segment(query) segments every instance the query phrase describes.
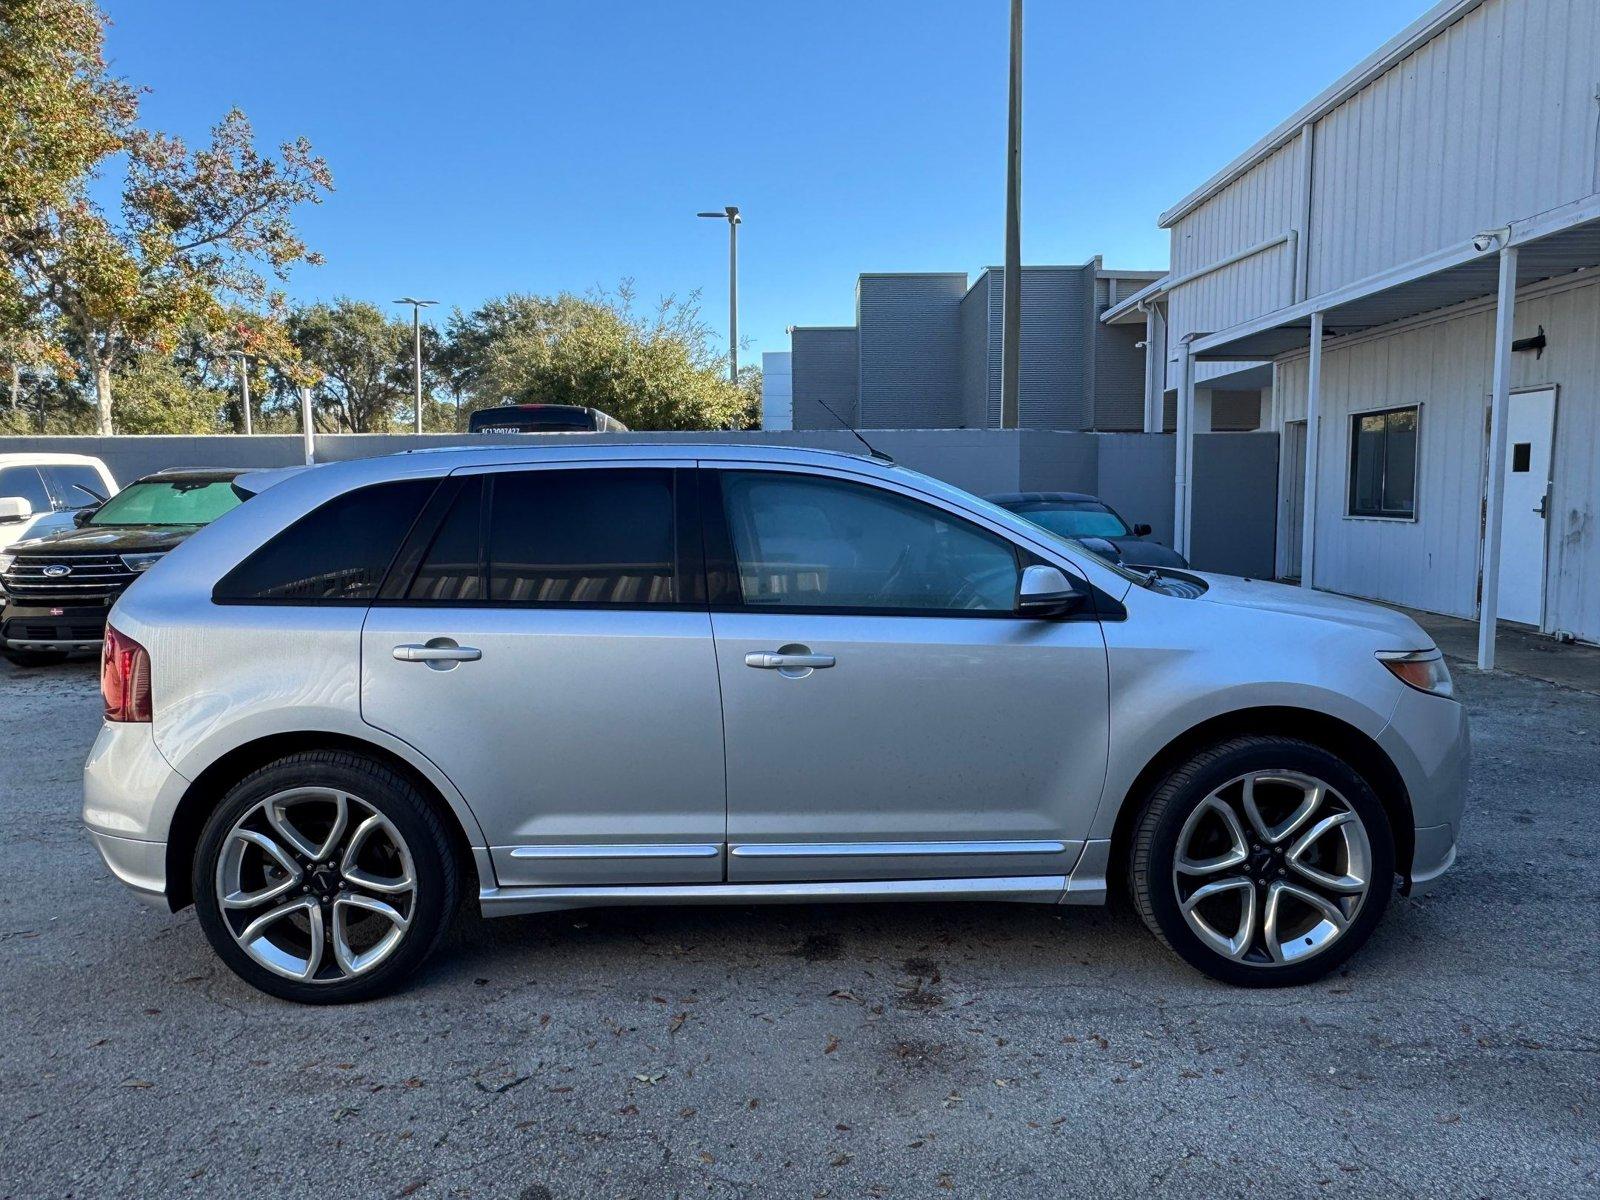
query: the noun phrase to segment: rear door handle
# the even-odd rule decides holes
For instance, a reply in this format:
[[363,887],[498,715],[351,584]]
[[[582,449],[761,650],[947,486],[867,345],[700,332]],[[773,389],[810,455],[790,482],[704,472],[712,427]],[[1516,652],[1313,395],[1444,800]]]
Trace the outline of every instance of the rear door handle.
[[777,670],[788,669],[815,669],[830,668],[835,665],[835,659],[833,655],[805,653],[766,652],[750,652],[745,657],[745,665],[752,668]]
[[400,662],[449,663],[477,661],[482,658],[482,651],[477,648],[459,645],[448,639],[435,639],[426,644],[404,644],[393,647],[393,658]]

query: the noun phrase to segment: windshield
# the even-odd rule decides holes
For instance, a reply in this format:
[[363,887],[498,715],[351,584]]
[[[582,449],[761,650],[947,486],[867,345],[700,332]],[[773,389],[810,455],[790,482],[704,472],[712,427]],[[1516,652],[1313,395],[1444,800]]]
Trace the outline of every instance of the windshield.
[[1070,538],[1095,537],[1110,538],[1128,536],[1131,532],[1118,516],[1101,505],[1085,502],[1055,502],[1057,503],[1020,506],[1013,510],[1020,516],[1058,535]]
[[242,502],[229,480],[173,480],[160,482],[134,483],[101,506],[90,519],[89,524],[99,526],[175,526],[206,525]]

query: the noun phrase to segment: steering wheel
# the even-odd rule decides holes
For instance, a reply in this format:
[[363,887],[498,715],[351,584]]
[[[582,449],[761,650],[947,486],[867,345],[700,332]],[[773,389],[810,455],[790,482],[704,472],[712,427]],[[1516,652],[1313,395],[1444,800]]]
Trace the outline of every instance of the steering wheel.
[[897,587],[909,564],[911,553],[911,546],[908,542],[902,549],[886,575],[880,591],[880,598],[896,594]]

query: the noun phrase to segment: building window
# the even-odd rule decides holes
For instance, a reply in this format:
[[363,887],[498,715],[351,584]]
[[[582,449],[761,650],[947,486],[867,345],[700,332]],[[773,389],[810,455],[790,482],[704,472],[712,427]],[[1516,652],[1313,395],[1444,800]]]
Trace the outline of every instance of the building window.
[[1349,516],[1414,520],[1420,409],[1416,406],[1352,415],[1349,499]]

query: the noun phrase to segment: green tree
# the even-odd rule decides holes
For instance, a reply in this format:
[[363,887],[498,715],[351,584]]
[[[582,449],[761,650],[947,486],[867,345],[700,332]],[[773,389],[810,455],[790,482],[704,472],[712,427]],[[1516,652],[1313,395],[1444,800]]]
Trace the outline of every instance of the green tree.
[[301,359],[322,374],[314,395],[317,409],[331,420],[334,428],[357,433],[392,431],[406,426],[403,419],[412,398],[412,336],[409,322],[389,315],[371,302],[340,298],[331,303],[308,306],[291,312],[287,320],[288,337]]
[[736,387],[725,378],[725,359],[714,352],[708,327],[701,321],[696,300],[663,299],[647,316],[635,312],[631,287],[625,283],[615,292],[581,297],[566,293],[551,298],[514,294],[489,301],[467,317],[457,312],[450,323],[451,363],[472,410],[507,402],[540,402],[585,405],[602,409],[635,429],[723,429],[743,426],[751,403],[747,386]]
[[[79,353],[94,391],[100,432],[112,432],[114,379],[143,351],[170,351],[191,326],[217,327],[228,300],[257,305],[267,299],[266,270],[282,279],[295,263],[321,261],[294,232],[291,216],[298,204],[318,202],[332,184],[328,169],[303,138],[282,145],[276,157],[258,152],[248,120],[234,109],[213,129],[209,144],[193,152],[177,137],[137,129],[135,91],[108,74],[102,54],[103,16],[86,0],[0,0],[0,160],[8,163],[0,177],[0,247],[8,266],[2,299],[50,316]],[[91,174],[111,162],[125,166],[115,219],[94,202],[85,187]]]

